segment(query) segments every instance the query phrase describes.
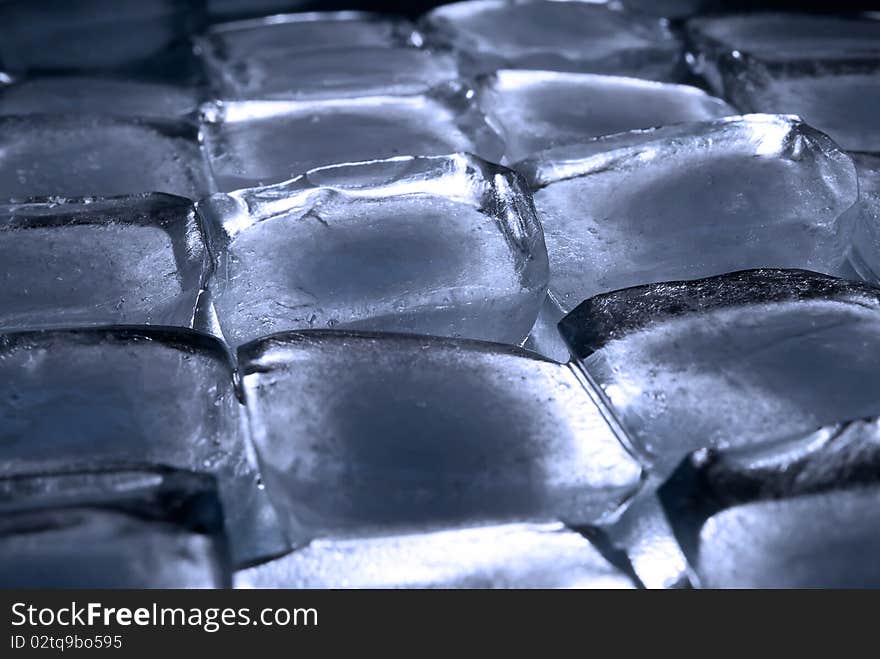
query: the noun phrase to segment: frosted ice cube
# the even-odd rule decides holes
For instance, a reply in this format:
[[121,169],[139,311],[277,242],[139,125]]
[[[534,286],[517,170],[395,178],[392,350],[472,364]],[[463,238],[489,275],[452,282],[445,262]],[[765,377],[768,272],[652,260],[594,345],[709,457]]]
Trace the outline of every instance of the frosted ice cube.
[[636,14],[630,14],[601,5],[579,2],[478,0],[470,2],[459,2],[439,7],[428,14],[422,24],[428,44],[454,48],[460,53],[462,69],[469,72],[484,73],[503,68],[538,69],[616,74],[668,81],[678,76],[681,47],[663,20]]
[[227,517],[227,530],[237,564],[272,554],[284,548],[273,513],[264,492],[258,488],[258,473],[249,454],[242,409],[235,396],[230,359],[220,340],[190,330],[141,327],[23,332],[0,335],[0,476],[103,468],[132,463],[170,466],[216,475]]
[[157,191],[198,199],[208,192],[207,174],[199,147],[195,128],[186,123],[173,121],[165,122],[110,117],[36,114],[0,117],[0,199],[39,197],[111,196]]
[[831,427],[770,446],[721,451],[699,451],[684,462],[661,490],[661,497],[688,559],[697,584],[705,587],[764,588],[860,588],[880,586],[880,567],[876,559],[880,546],[880,488],[878,484],[880,457],[880,427],[876,419]]
[[206,105],[203,110],[203,136],[210,165],[218,188],[225,192],[237,189],[281,182],[321,166],[410,155],[417,156],[438,155],[456,152],[472,152],[490,161],[499,161],[503,148],[501,141],[489,127],[464,90],[445,87],[426,94],[298,101],[242,101]]
[[563,313],[590,296],[630,286],[666,280],[696,278],[756,267],[804,268],[839,275],[851,237],[842,233],[836,219],[856,201],[858,184],[853,162],[822,134],[791,117],[752,115],[696,124],[686,124],[618,135],[549,150],[514,166],[529,178],[538,214],[544,228],[551,270],[550,297]]
[[222,515],[212,479],[185,472],[134,470],[115,472],[88,472],[0,479],[0,584],[5,588],[203,588],[228,586],[230,570],[222,528]]
[[347,539],[316,540],[306,547],[270,562],[235,573],[235,585],[239,588],[604,588],[629,589],[635,587],[630,577],[607,561],[583,536],[558,523],[529,524],[521,523],[458,528],[441,528],[420,533]]
[[74,3],[63,0],[25,0],[0,3],[0,59],[9,70],[77,71],[126,68],[176,74],[175,68],[187,59],[188,51],[186,39],[190,31],[200,29],[205,17],[202,3],[177,0],[78,0]]
[[493,126],[497,126],[506,146],[505,157],[508,162],[515,162],[542,150],[593,137],[636,129],[683,122],[707,120],[735,114],[733,108],[693,87],[659,83],[631,78],[585,74],[542,71],[502,70],[482,79],[479,89],[480,106]]
[[690,32],[697,49],[696,68],[741,111],[797,114],[810,124],[827,133],[843,147],[852,150],[880,150],[880,135],[876,130],[876,108],[880,103],[880,21],[839,17],[757,14],[695,20],[691,23]]
[[812,431],[821,426],[880,414],[880,288],[799,270],[753,270],[695,281],[659,283],[622,290],[588,299],[560,323],[560,331],[589,379],[601,389],[638,451],[661,474],[674,467],[685,454],[698,448],[761,444]]
[[196,91],[192,88],[138,81],[124,78],[69,76],[49,76],[20,79],[0,87],[0,115],[20,115],[36,113],[69,114],[86,114],[157,119],[182,118],[195,114],[199,104]]
[[315,538],[407,532],[429,526],[532,519],[584,524],[613,518],[640,484],[641,468],[625,450],[612,426],[571,367],[530,357],[516,348],[495,344],[408,335],[308,331],[278,335],[247,344],[239,349],[239,361],[251,428],[267,488],[293,544],[299,546]]
[[211,67],[213,86],[220,97],[227,99],[332,99],[376,95],[401,95],[422,93],[442,84],[456,80],[458,76],[457,64],[452,55],[404,47],[396,48],[378,46],[370,47],[344,48],[292,55],[283,51],[270,52],[238,62],[217,62]]
[[234,346],[281,330],[338,327],[474,338],[520,343],[533,323],[546,290],[547,262],[540,225],[520,177],[511,171],[465,155],[430,158],[408,158],[319,169],[284,184],[214,196],[199,204],[217,269],[210,285],[224,337]]
[[0,204],[0,261],[4,265],[0,278],[0,328],[10,329],[111,324],[117,323],[192,326],[198,299],[206,280],[209,260],[191,201],[159,193],[128,197],[51,200],[19,204]]

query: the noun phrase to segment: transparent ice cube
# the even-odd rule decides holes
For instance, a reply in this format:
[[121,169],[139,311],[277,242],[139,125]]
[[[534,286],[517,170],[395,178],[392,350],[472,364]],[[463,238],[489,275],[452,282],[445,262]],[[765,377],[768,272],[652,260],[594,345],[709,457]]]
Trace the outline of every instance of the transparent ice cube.
[[459,2],[438,7],[426,16],[422,24],[428,44],[455,48],[460,53],[462,69],[470,73],[484,73],[503,68],[536,69],[614,74],[661,80],[671,80],[678,76],[681,47],[664,21],[643,15],[626,13],[603,5],[580,2],[477,0],[469,2]]
[[528,334],[546,290],[547,262],[541,229],[522,179],[512,171],[464,155],[429,158],[405,158],[315,170],[286,184],[214,196],[198,205],[208,232],[216,269],[210,285],[223,334],[233,346],[281,330],[338,327],[464,337],[518,343]]
[[417,156],[438,155],[456,152],[471,152],[490,161],[499,160],[503,150],[502,142],[488,126],[465,89],[444,87],[427,94],[370,96],[357,98],[298,101],[246,101],[209,104],[203,108],[203,135],[207,154],[218,189],[223,192],[285,181],[317,167],[409,155]]
[[0,479],[0,583],[5,588],[199,588],[226,587],[229,583],[230,568],[222,531],[222,515],[212,479],[185,472],[140,469],[126,471],[86,472]]
[[755,14],[701,19],[691,22],[690,32],[697,49],[696,68],[742,112],[769,112],[797,114],[810,124],[827,133],[844,148],[854,150],[880,150],[874,109],[880,104],[880,21],[842,17]]
[[880,414],[880,288],[800,270],[753,270],[693,281],[660,283],[627,289],[588,299],[560,323],[560,330],[587,376],[601,391],[642,457],[662,476],[687,453],[703,447],[726,447],[766,443],[812,431],[821,426]]
[[310,331],[277,335],[240,347],[239,362],[252,431],[267,488],[293,544],[298,547],[315,538],[400,533],[437,525],[473,524],[511,520],[562,520],[570,524],[585,524],[613,518],[640,485],[641,469],[620,442],[612,424],[571,367],[534,358],[512,346],[408,335]]
[[159,193],[127,197],[72,199],[56,199],[19,204],[0,204],[0,261],[4,265],[0,278],[0,328],[7,329],[114,324],[159,324],[191,327],[200,293],[206,282],[209,260],[191,201]]
[[307,546],[268,563],[238,572],[235,576],[236,588],[601,588],[629,589],[635,586],[628,575],[607,561],[584,537],[561,524],[552,523],[512,523],[460,528],[442,528],[418,533],[346,539],[316,540]]
[[737,114],[730,106],[694,87],[659,83],[631,78],[586,74],[543,71],[503,70],[483,78],[479,87],[480,105],[490,122],[497,127],[506,145],[505,157],[508,162],[516,162],[542,150],[593,137],[631,130],[676,123],[707,120]]
[[0,87],[0,115],[20,115],[36,113],[104,115],[122,117],[158,119],[185,118],[195,114],[199,104],[196,91],[192,88],[114,77],[47,76],[19,79]]
[[621,134],[545,151],[514,166],[528,177],[544,232],[550,263],[550,298],[563,313],[590,296],[630,286],[668,280],[704,277],[742,269],[763,267],[802,268],[840,275],[851,240],[836,220],[856,201],[858,184],[853,162],[826,137],[794,118],[771,115],[749,115],[696,124],[687,124]]
[[457,79],[459,71],[453,55],[406,47],[373,46],[369,47],[351,47],[292,55],[284,51],[269,52],[238,62],[217,62],[211,67],[213,86],[220,97],[226,99],[332,99],[376,95],[403,95],[427,92],[432,88]]
[[880,487],[878,483],[880,460],[880,426],[875,419],[834,426],[767,446],[715,451],[699,451],[686,459],[661,490],[661,498],[687,557],[696,585],[713,588],[862,588],[880,586],[880,566],[876,558],[880,549]]
[[174,121],[155,121],[93,116],[35,114],[31,115],[0,116],[0,199],[43,197],[111,196],[149,192],[164,192],[195,199],[209,192],[205,166],[199,147],[195,128],[187,123]]
[[23,332],[0,335],[0,475],[49,474],[77,469],[103,469],[132,463],[169,466],[216,475],[227,518],[226,525],[235,561],[240,564],[284,549],[275,518],[264,492],[258,487],[258,474],[246,442],[243,413],[235,394],[229,357],[221,341],[190,330],[149,327],[115,327],[109,328]]
[[186,39],[190,31],[200,29],[204,20],[203,3],[183,0],[79,0],[72,2],[65,0],[15,0],[0,3],[0,59],[7,68],[16,71],[80,71],[118,69],[142,70],[175,75],[181,63],[186,61],[188,53]]

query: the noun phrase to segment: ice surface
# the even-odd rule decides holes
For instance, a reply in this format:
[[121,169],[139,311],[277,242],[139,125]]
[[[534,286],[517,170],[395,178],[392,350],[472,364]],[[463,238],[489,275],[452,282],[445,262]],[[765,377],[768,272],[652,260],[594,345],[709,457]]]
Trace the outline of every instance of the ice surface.
[[480,105],[491,123],[497,127],[506,144],[505,158],[510,162],[515,162],[542,150],[593,137],[631,130],[683,122],[708,120],[737,113],[727,104],[693,87],[652,82],[638,79],[599,75],[542,71],[502,70],[483,79],[479,89]]
[[177,73],[188,54],[186,38],[191,30],[199,30],[204,19],[202,3],[181,0],[48,0],[15,0],[0,3],[0,61],[10,70],[78,71],[120,69]]
[[880,288],[798,270],[754,270],[694,281],[652,284],[598,296],[583,303],[560,323],[560,331],[591,380],[598,384],[641,455],[661,474],[674,466],[687,453],[698,448],[757,445],[812,431],[821,426],[880,414]]
[[453,55],[405,47],[369,47],[343,48],[292,55],[283,51],[271,52],[236,63],[219,62],[212,67],[213,85],[219,96],[225,99],[334,99],[385,94],[402,95],[427,92],[432,88],[458,79],[458,68]]
[[190,200],[156,193],[129,197],[73,199],[57,199],[21,204],[0,204],[0,328],[7,330],[59,326],[82,326],[120,323],[192,326],[198,298],[207,277],[209,260]]
[[791,117],[754,115],[629,133],[545,151],[530,160],[515,165],[530,181],[538,214],[544,228],[551,269],[550,294],[561,311],[566,312],[590,296],[630,286],[660,281],[704,277],[742,269],[763,267],[804,268],[838,275],[842,270],[850,240],[836,221],[857,199],[857,177],[852,161],[825,136]]
[[681,47],[663,20],[619,11],[601,5],[578,2],[479,0],[441,6],[429,13],[422,23],[428,44],[453,48],[460,51],[462,70],[472,73],[484,73],[503,68],[539,69],[624,75],[660,80],[677,78]]
[[602,588],[629,589],[635,587],[630,577],[607,561],[584,537],[559,523],[528,524],[528,523],[491,525],[465,528],[445,528],[413,534],[334,540],[316,540],[306,547],[268,563],[238,572],[235,576],[236,588]]
[[470,152],[496,163],[500,158],[504,147],[471,101],[466,90],[444,86],[427,94],[395,96],[391,95],[305,101],[247,101],[210,104],[203,109],[203,135],[209,160],[218,189],[225,192],[243,188],[282,182],[321,166],[410,155],[417,156],[439,155],[457,152]]
[[[622,0],[622,5],[628,10],[668,19],[685,18],[700,14],[705,14],[715,12],[729,11],[733,4],[728,0]],[[748,0],[746,2],[740,4],[748,4]]]
[[156,119],[184,118],[195,113],[199,104],[196,91],[190,88],[111,77],[49,76],[21,79],[0,87],[0,115],[20,115],[36,113],[71,114],[85,114]]
[[258,473],[252,463],[244,433],[242,409],[234,393],[231,364],[223,345],[214,338],[193,331],[143,327],[125,327],[12,333],[0,336],[0,476],[64,472],[74,469],[93,469],[133,463],[176,467],[216,475],[227,517],[227,528],[237,564],[277,552],[284,547],[265,493],[258,486]]
[[472,525],[484,522],[561,520],[570,524],[586,524],[613,518],[639,485],[641,469],[627,451],[573,368],[534,358],[512,347],[495,344],[408,335],[308,331],[278,335],[239,348],[239,361],[252,431],[267,488],[293,544],[299,546],[316,537],[383,535],[405,533],[435,525]]
[[286,11],[293,11],[306,10],[317,4],[327,4],[321,0],[206,0],[206,5],[211,17],[215,19],[219,17],[260,16]]
[[875,20],[837,17],[760,14],[701,19],[691,22],[690,31],[698,53],[694,61],[696,70],[701,73],[736,106],[743,112],[770,112],[798,114],[809,124],[827,133],[847,150],[880,150],[880,135],[876,130],[876,108],[880,103],[880,21]]
[[430,158],[407,158],[320,169],[285,184],[214,196],[198,205],[208,232],[216,271],[210,285],[224,337],[234,346],[281,330],[337,327],[473,338],[519,344],[529,331],[547,289],[547,259],[541,231],[527,190],[516,173],[466,155]]
[[656,489],[661,484],[648,477],[639,493],[620,517],[606,528],[584,531],[604,545],[606,555],[612,552],[625,557],[630,571],[644,587],[652,589],[683,588],[690,586],[687,570],[688,565],[656,494]]
[[225,587],[229,582],[229,565],[222,530],[222,515],[212,479],[187,472],[163,470],[134,469],[125,471],[85,472],[0,479],[0,585],[5,588],[174,588]]
[[112,196],[148,192],[164,192],[197,199],[209,191],[205,168],[194,127],[183,122],[169,121],[165,122],[92,116],[34,114],[0,117],[0,199],[40,197]]
[[684,462],[660,492],[678,537],[688,557],[695,580],[704,587],[861,588],[880,586],[880,563],[876,560],[880,549],[880,488],[877,483],[880,463],[880,426],[876,419],[829,427],[767,447],[723,451],[699,451]]
[[849,254],[849,260],[856,273],[863,279],[880,285],[880,155],[860,153],[851,153],[859,175],[859,200],[841,219],[841,223],[852,236],[852,242]]

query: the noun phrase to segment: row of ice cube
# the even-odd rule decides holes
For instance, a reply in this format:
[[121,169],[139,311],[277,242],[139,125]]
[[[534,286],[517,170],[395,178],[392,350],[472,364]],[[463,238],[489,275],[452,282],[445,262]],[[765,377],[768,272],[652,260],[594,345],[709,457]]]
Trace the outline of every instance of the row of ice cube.
[[[698,280],[645,285],[592,297],[565,318],[559,328],[574,357],[564,365],[509,346],[440,337],[314,330],[279,334],[248,343],[237,351],[244,408],[237,401],[231,360],[219,340],[193,330],[131,327],[28,331],[0,335],[0,497],[4,510],[0,547],[9,584],[225,585],[233,568],[289,552],[236,575],[238,585],[340,586],[443,585],[666,585],[686,576],[694,585],[876,585],[877,454],[880,376],[880,288],[799,270],[763,269]],[[83,570],[69,569],[74,545]],[[248,448],[255,446],[265,489]],[[115,566],[97,576],[99,564]]]
[[47,199],[1,206],[0,249],[5,265],[0,293],[0,327],[6,330],[121,323],[210,328],[214,309],[224,338],[234,346],[282,330],[327,328],[409,332],[520,344],[532,330],[529,348],[565,360],[552,325],[584,299],[601,293],[650,282],[703,277],[756,267],[799,268],[875,281],[880,258],[873,182],[879,170],[877,157],[860,156],[857,165],[825,136],[793,118],[774,115],[748,116],[627,133],[555,148],[515,165],[521,174],[467,155],[401,158],[317,169],[282,184],[215,195],[194,205],[184,198],[155,194],[113,198]]
[[[406,21],[360,12],[293,14],[217,24],[195,40],[200,60],[187,51],[190,65],[143,73],[131,62],[164,62],[154,56],[206,26],[199,4],[158,0],[148,3],[90,1],[92,13],[78,6],[59,11],[58,3],[8,2],[3,5],[6,32],[0,59],[8,73],[109,72],[162,79],[162,72],[206,68],[213,93],[225,100],[245,98],[301,101],[379,96],[392,107],[400,95],[417,96],[450,80],[513,68],[625,75],[665,81],[683,79],[682,42],[686,42],[692,67],[742,112],[797,113],[851,150],[873,150],[878,147],[870,111],[878,94],[876,41],[880,24],[872,14],[839,18],[791,14],[753,14],[693,19],[675,31],[664,21],[608,5],[580,2],[505,1],[491,0],[455,3],[430,12],[417,27]],[[339,115],[341,108],[279,105],[272,112],[304,117],[327,113]],[[216,128],[215,148],[235,151],[237,126]],[[422,100],[436,113],[452,115],[448,98]],[[108,20],[141,27],[135,39],[124,30],[106,30]],[[238,121],[266,111],[241,106],[232,113]],[[404,119],[414,115],[412,106],[393,110]],[[56,48],[46,50],[41,44],[51,35]],[[95,38],[108,40],[108,48],[95,48]],[[365,110],[355,102],[347,111],[356,114]],[[164,98],[177,92],[151,90]]]

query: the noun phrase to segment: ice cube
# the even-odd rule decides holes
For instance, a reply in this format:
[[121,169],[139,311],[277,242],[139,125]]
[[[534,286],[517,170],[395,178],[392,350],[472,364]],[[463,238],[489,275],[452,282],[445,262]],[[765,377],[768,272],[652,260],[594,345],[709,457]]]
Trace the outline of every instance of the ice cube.
[[186,39],[190,31],[200,29],[205,19],[202,3],[182,0],[80,0],[73,2],[62,0],[13,0],[0,3],[0,59],[8,70],[19,71],[41,70],[50,71],[127,70],[176,76],[188,67],[189,51]]
[[876,284],[880,284],[880,155],[863,153],[850,153],[859,174],[859,201],[840,218],[840,225],[853,237],[847,259],[857,277]]
[[[215,25],[202,37],[195,37],[196,49],[220,94],[226,97],[266,98],[320,87],[325,77],[332,76],[327,82],[331,88],[339,88],[342,84],[364,86],[357,79],[360,74],[370,74],[378,85],[376,74],[391,71],[399,77],[406,77],[407,67],[417,67],[424,76],[441,70],[440,62],[432,69],[428,60],[431,54],[416,51],[383,57],[381,52],[386,49],[393,53],[401,46],[414,45],[413,25],[404,20],[365,12],[341,11],[278,15]],[[345,55],[320,54],[324,50],[360,53],[368,58],[367,63]],[[410,72],[409,79],[419,79],[415,72]],[[349,70],[354,65],[358,71]]]
[[36,114],[32,115],[0,116],[0,199],[23,199],[33,197],[113,196],[146,192],[165,192],[195,199],[209,192],[205,167],[194,127],[185,122],[114,118],[110,117]]
[[858,184],[853,162],[826,137],[794,118],[770,115],[753,115],[616,135],[546,151],[514,166],[528,177],[543,228],[550,262],[550,297],[563,313],[588,297],[621,288],[658,281],[704,277],[742,269],[763,267],[802,268],[838,275],[842,271],[851,237],[842,232],[836,219],[856,201]]
[[583,524],[612,519],[640,485],[641,469],[620,442],[615,427],[582,384],[577,371],[567,366],[534,358],[512,346],[410,335],[307,331],[277,335],[241,346],[238,355],[252,432],[268,490],[292,543],[298,547],[315,538],[404,533],[437,524],[448,525],[528,519]]
[[876,113],[872,110],[880,104],[880,21],[842,17],[755,14],[701,19],[691,22],[690,32],[699,54],[695,57],[696,68],[741,111],[797,114],[810,124],[827,133],[844,148],[852,150],[880,150],[880,135],[876,130]]
[[637,446],[637,452],[661,475],[673,468],[686,453],[704,447],[723,447],[766,443],[807,432],[824,425],[880,414],[880,288],[809,272],[794,270],[751,270],[695,281],[659,283],[622,290],[588,299],[560,323],[560,331],[589,379],[600,388],[615,414]]
[[736,114],[733,108],[693,87],[652,82],[638,79],[599,75],[542,71],[502,70],[482,79],[479,89],[480,105],[492,124],[499,127],[506,146],[505,157],[508,162],[516,162],[542,150],[593,137],[636,129],[690,121],[700,121]]
[[292,55],[284,51],[272,51],[237,62],[217,62],[211,67],[213,86],[220,97],[226,99],[337,99],[351,97],[377,95],[404,95],[428,92],[431,88],[456,80],[458,76],[457,64],[452,55],[404,47],[374,47],[343,48]]
[[147,327],[105,328],[24,332],[0,335],[0,476],[64,472],[74,469],[97,469],[132,463],[170,466],[216,475],[227,517],[227,528],[236,564],[278,552],[285,547],[266,496],[258,485],[258,474],[246,442],[243,413],[235,394],[230,359],[221,341],[190,330]]
[[441,528],[420,533],[347,539],[316,540],[306,547],[270,562],[238,572],[235,576],[236,588],[602,588],[629,589],[635,586],[627,574],[607,561],[583,536],[558,523],[512,523],[460,528]]
[[0,260],[4,265],[0,278],[0,330],[123,323],[192,326],[200,292],[206,283],[209,260],[190,200],[157,193],[127,197],[48,200],[21,204],[0,204]]
[[880,22],[848,16],[798,14],[757,13],[696,18],[688,22],[687,29],[694,55],[696,71],[705,76],[719,93],[725,89],[718,62],[735,50],[742,56],[752,57],[767,62],[784,62],[858,59],[864,57],[880,57]]
[[878,484],[880,457],[880,426],[875,419],[830,427],[774,445],[721,451],[699,451],[684,462],[661,490],[661,497],[688,559],[697,585],[713,588],[860,588],[880,586],[880,566],[876,559],[880,546],[880,488]]
[[681,47],[663,20],[617,10],[602,5],[578,2],[478,0],[469,2],[459,2],[439,7],[428,14],[422,23],[427,43],[456,49],[460,53],[462,70],[471,73],[485,73],[504,68],[537,69],[614,74],[669,81],[679,75]]
[[230,62],[239,62],[271,52],[284,52],[291,55],[344,47],[375,46],[387,47],[405,45],[413,41],[413,27],[407,20],[389,15],[357,11],[338,11],[334,12],[311,12],[280,14],[213,25],[203,37],[197,38],[197,43],[204,56]]
[[212,197],[198,205],[208,232],[217,271],[210,284],[223,335],[234,346],[281,330],[337,327],[454,336],[519,343],[529,331],[545,293],[548,271],[542,232],[521,178],[511,171],[465,155],[430,158],[405,158],[315,170],[288,183]]
[[208,588],[229,586],[230,569],[222,529],[222,515],[212,479],[186,472],[133,470],[114,472],[88,472],[0,479],[0,584],[5,588]]
[[499,161],[504,146],[472,102],[466,89],[444,87],[427,94],[370,96],[357,98],[302,101],[246,101],[209,104],[203,108],[203,135],[210,165],[218,188],[225,192],[237,189],[282,182],[321,166],[410,155],[417,156],[439,155],[456,152],[471,152],[490,161]]
[[0,115],[22,115],[36,113],[101,115],[133,118],[138,117],[160,120],[174,118],[182,119],[195,114],[199,104],[196,91],[192,88],[137,81],[132,79],[107,77],[61,76],[47,76],[15,80],[4,86],[0,86]]

